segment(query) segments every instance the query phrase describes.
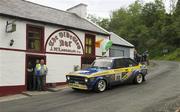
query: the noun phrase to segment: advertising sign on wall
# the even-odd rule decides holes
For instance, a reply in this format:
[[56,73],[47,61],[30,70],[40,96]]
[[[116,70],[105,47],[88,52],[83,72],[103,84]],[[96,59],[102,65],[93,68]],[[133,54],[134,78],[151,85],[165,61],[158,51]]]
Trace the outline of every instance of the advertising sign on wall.
[[55,53],[70,54],[78,55],[82,55],[83,53],[83,48],[82,43],[81,41],[75,33],[69,30],[59,30],[55,31],[55,32],[51,34],[46,43],[46,52]]

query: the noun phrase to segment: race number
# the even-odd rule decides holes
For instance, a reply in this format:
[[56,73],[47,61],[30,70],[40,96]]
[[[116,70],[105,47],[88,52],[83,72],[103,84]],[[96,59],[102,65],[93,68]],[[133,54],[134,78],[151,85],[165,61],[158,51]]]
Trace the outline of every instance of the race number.
[[115,80],[121,80],[122,73],[118,73],[116,74],[115,75]]

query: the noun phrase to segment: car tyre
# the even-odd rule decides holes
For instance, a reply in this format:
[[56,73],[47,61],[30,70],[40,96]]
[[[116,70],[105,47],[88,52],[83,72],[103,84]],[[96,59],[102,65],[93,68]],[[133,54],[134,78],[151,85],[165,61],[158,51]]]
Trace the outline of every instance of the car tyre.
[[137,74],[134,80],[134,83],[137,84],[141,84],[143,82],[143,78],[144,79],[142,74],[138,74],[138,76]]
[[98,81],[95,86],[95,91],[98,92],[104,92],[106,90],[107,86],[107,85],[106,81],[101,79],[101,80]]

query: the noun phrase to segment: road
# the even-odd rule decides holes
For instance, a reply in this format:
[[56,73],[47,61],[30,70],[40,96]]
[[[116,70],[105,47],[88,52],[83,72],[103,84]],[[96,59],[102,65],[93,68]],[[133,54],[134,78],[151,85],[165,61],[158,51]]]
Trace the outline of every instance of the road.
[[66,89],[61,91],[48,94],[39,96],[35,96],[13,101],[0,103],[0,112],[174,112],[175,108],[180,106],[180,63],[176,62],[156,61],[154,67],[151,67],[147,78],[147,82],[140,85],[132,85],[132,84],[113,87],[112,89],[102,93],[87,92],[81,91],[74,91],[70,89]]

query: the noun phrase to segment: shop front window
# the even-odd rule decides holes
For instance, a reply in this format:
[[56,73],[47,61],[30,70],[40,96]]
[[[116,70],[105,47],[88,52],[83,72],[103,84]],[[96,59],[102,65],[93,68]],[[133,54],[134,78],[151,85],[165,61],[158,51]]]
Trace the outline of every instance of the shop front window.
[[38,28],[30,26],[28,26],[27,29],[27,50],[35,52],[42,52],[43,46],[42,47],[43,43],[43,29],[42,28]]

